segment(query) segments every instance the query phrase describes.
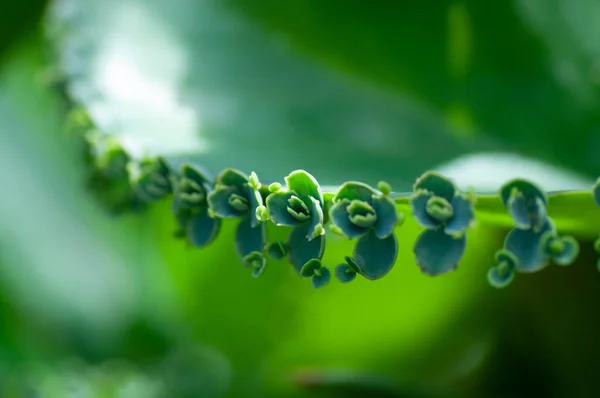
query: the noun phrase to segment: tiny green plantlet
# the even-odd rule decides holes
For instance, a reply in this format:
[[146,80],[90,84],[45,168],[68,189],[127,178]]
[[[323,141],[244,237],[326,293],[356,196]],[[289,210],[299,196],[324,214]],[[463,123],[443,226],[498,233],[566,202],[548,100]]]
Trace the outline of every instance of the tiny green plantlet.
[[287,245],[288,249],[288,259],[299,273],[306,264],[313,259],[320,260],[324,254],[325,245],[324,212],[324,196],[319,184],[315,178],[304,170],[296,170],[285,177],[286,186],[285,190],[280,184],[270,184],[265,208],[256,212],[256,219],[263,220],[267,218],[277,226],[283,226],[294,227],[288,239]]
[[394,202],[388,196],[391,190],[388,184],[383,183],[379,184],[383,191],[378,192],[368,185],[358,182],[347,182],[341,186],[333,198],[330,210],[330,219],[341,233],[351,239],[357,239],[351,261],[356,265],[357,273],[370,280],[375,280],[383,277],[391,270],[396,260],[398,252],[398,242],[393,230],[399,222],[398,213]]
[[222,222],[219,218],[210,216],[209,207],[207,197],[212,188],[212,182],[203,173],[193,166],[189,164],[183,164],[178,173],[173,173],[171,177],[173,188],[173,212],[178,223],[178,230],[175,235],[182,238],[185,237],[193,245],[197,247],[204,247],[211,243],[217,236]]
[[[184,163],[176,171],[165,158],[159,156],[134,159],[113,137],[98,130],[90,119],[82,117],[81,108],[76,108],[76,115],[68,119],[85,143],[89,178],[95,195],[111,209],[142,209],[147,205],[171,197],[173,214],[177,222],[176,236],[201,249],[217,240],[223,219],[239,219],[235,233],[235,249],[243,265],[251,270],[251,277],[259,277],[264,271],[269,260],[287,260],[301,278],[310,278],[314,289],[330,284],[332,271],[338,282],[346,284],[356,280],[357,274],[370,281],[381,279],[393,269],[402,245],[394,231],[403,224],[405,210],[423,228],[412,247],[416,262],[425,276],[438,276],[457,269],[467,244],[467,231],[475,223],[477,202],[485,196],[488,204],[491,196],[459,191],[453,181],[437,172],[428,171],[418,177],[410,194],[394,194],[389,184],[380,181],[375,188],[357,181],[346,182],[333,192],[323,192],[317,180],[305,170],[295,170],[285,177],[285,185],[278,183],[262,184],[254,172],[249,175],[232,168],[225,169],[213,179],[204,174],[198,166]],[[504,288],[510,285],[517,274],[538,272],[552,263],[562,267],[572,264],[579,254],[579,243],[573,236],[560,235],[549,213],[553,193],[548,194],[532,182],[522,179],[513,179],[501,187],[496,198],[512,221],[512,227],[487,274],[488,283],[495,288]],[[331,271],[322,263],[326,247],[326,230],[336,239],[345,238],[353,241],[354,249]],[[276,228],[291,228],[286,241],[267,242],[267,223]],[[600,206],[600,178],[589,192],[595,204]],[[600,237],[593,246],[600,254]]]
[[572,236],[559,236],[554,223],[548,215],[548,200],[546,195],[537,185],[522,179],[515,179],[508,182],[501,187],[499,194],[504,205],[513,219],[514,227],[507,235],[504,242],[504,248],[497,256],[498,265],[489,271],[488,278],[494,287],[506,287],[514,278],[515,272],[526,273],[539,272],[551,262],[563,266],[569,265],[576,259],[579,252],[579,244]]
[[245,266],[253,268],[252,274],[256,277],[262,273],[267,263],[264,254],[266,243],[266,231],[262,220],[256,216],[257,210],[263,206],[263,200],[259,190],[260,183],[256,174],[252,173],[248,176],[237,170],[229,168],[224,170],[217,176],[214,188],[207,196],[208,205],[214,218],[231,219],[240,219],[235,235],[235,248]]
[[128,163],[128,171],[131,184],[134,190],[141,199],[147,202],[155,202],[160,200],[172,193],[172,185],[171,181],[172,171],[171,167],[163,157],[158,156],[156,157],[148,157],[144,158],[139,161],[132,161]]
[[452,181],[436,172],[425,172],[416,182],[413,188],[414,192],[410,200],[413,216],[425,230],[419,236],[414,247],[417,263],[424,273],[432,276],[439,275],[455,270],[465,250],[466,244],[466,231],[474,220],[474,211],[472,199],[458,190]]

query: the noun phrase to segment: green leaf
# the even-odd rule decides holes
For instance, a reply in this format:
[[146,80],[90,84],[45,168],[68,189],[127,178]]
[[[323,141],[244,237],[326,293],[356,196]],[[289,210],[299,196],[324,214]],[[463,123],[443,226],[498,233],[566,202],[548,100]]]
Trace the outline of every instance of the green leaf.
[[320,275],[315,275],[312,277],[312,281],[311,281],[314,288],[317,289],[325,286],[329,284],[331,277],[331,273],[328,268],[324,267],[323,267],[319,269]]
[[323,227],[324,222],[324,218],[323,211],[321,207],[322,202],[316,201],[318,200],[311,196],[310,198],[311,204],[310,212],[311,216],[309,223],[310,225],[308,230],[307,239],[311,240],[316,237],[321,236],[325,234],[325,230]]
[[357,273],[348,263],[342,263],[335,267],[334,273],[337,279],[342,283],[348,283],[352,281],[356,278]]
[[208,217],[208,207],[203,207],[193,216],[187,220],[188,229],[187,230],[187,236],[192,244],[197,247],[204,247],[211,243],[218,235],[220,229],[221,221],[220,219]]
[[526,230],[513,228],[508,234],[505,239],[504,247],[518,258],[518,263],[517,270],[520,272],[536,272],[546,267],[550,258],[545,252],[542,243],[545,233],[550,231],[554,231],[554,227],[551,221],[547,220],[541,230],[537,231],[530,229]]
[[303,170],[297,170],[290,173],[285,179],[288,189],[297,193],[297,194],[309,208],[311,205],[310,197],[315,198],[320,204],[324,203],[323,193],[322,192],[318,182],[311,174]]
[[396,226],[399,222],[398,215],[398,211],[393,201],[385,196],[374,196],[372,202],[373,207],[377,215],[377,221],[374,227],[375,233],[378,238],[383,239],[393,233]]
[[344,183],[340,186],[332,200],[333,200],[334,204],[342,200],[346,199],[350,201],[357,200],[369,203],[371,202],[372,198],[377,192],[372,188],[366,184],[360,182],[350,181]]
[[207,200],[210,208],[219,218],[238,218],[243,216],[247,213],[248,207],[245,208],[246,211],[240,211],[232,206],[230,201],[233,195],[238,195],[239,193],[238,188],[234,186],[230,186],[220,185],[208,194]]
[[454,215],[444,228],[445,233],[453,235],[458,235],[463,234],[475,219],[474,207],[472,202],[468,198],[461,194],[454,197],[451,204],[453,209]]
[[456,270],[465,250],[466,244],[466,236],[454,237],[445,233],[442,228],[437,230],[426,230],[421,233],[415,243],[413,250],[415,254],[417,264],[425,274],[432,276],[438,276]]
[[277,225],[282,226],[294,226],[299,225],[302,221],[293,216],[288,209],[289,203],[295,196],[294,192],[285,191],[278,191],[280,192],[271,193],[266,200],[266,206],[269,213],[271,221]]
[[243,258],[253,252],[263,253],[266,243],[265,241],[266,235],[264,223],[256,227],[252,227],[252,216],[247,216],[240,221],[236,230],[235,239],[235,243],[236,251],[240,257]]
[[373,229],[361,237],[356,243],[353,254],[353,259],[360,270],[361,275],[370,280],[377,280],[387,275],[394,265],[398,254],[398,242],[396,236],[392,234],[383,239],[379,239]]
[[429,171],[420,176],[414,184],[413,189],[416,192],[422,190],[428,191],[434,195],[445,199],[449,202],[452,201],[457,190],[455,185],[451,180],[437,172]]
[[247,176],[242,172],[238,170],[231,168],[226,168],[217,176],[216,181],[216,185],[223,185],[229,187],[235,187],[238,191],[242,192],[246,191],[249,181]]
[[505,183],[500,189],[500,196],[505,206],[508,206],[509,200],[514,190],[518,191],[526,198],[540,198],[546,206],[548,202],[548,199],[545,192],[539,187],[536,184],[524,179],[516,178]]
[[489,269],[487,276],[489,284],[492,286],[499,289],[507,287],[511,283],[514,278],[515,274],[514,270],[507,269],[503,269],[498,266],[496,266]]
[[310,228],[307,222],[294,228],[290,234],[287,244],[288,248],[288,260],[299,274],[304,265],[312,259],[322,259],[325,249],[325,236],[319,236],[309,241],[306,237]]
[[316,271],[320,270],[322,266],[321,263],[320,259],[314,258],[305,263],[302,267],[300,271],[300,276],[303,277],[311,277],[315,275],[316,275]]
[[332,223],[340,229],[342,233],[351,239],[359,237],[365,234],[369,230],[359,227],[350,221],[350,215],[348,208],[350,205],[350,200],[344,198],[333,205],[330,210],[330,215]]
[[427,228],[431,229],[435,229],[439,228],[442,224],[439,220],[435,219],[428,213],[427,208],[429,200],[434,197],[433,193],[425,190],[415,192],[410,199],[410,204],[412,212],[412,215],[421,226]]

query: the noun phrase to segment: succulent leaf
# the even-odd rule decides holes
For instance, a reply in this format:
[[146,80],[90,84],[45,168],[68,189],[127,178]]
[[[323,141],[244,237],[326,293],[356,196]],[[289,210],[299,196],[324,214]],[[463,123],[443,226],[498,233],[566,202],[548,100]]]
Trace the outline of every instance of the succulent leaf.
[[286,191],[278,191],[280,192],[273,193],[268,196],[266,200],[266,205],[271,221],[279,226],[295,226],[300,224],[303,222],[294,217],[288,209],[290,200],[296,196],[294,192]]
[[324,202],[323,194],[317,180],[309,173],[303,170],[295,170],[286,177],[285,179],[288,189],[295,192],[302,199],[306,205],[310,207],[310,201],[309,197],[312,197],[322,203]]
[[358,200],[363,201],[369,203],[374,195],[378,193],[374,189],[366,184],[358,182],[353,181],[349,181],[341,185],[332,200],[334,204],[335,203],[342,200],[346,199],[350,201],[354,200]]
[[487,276],[488,281],[490,285],[494,287],[499,289],[507,287],[513,280],[515,275],[515,271],[507,268],[503,268],[499,266],[496,266],[489,269]]
[[452,205],[449,200],[442,197],[437,196],[433,196],[426,202],[426,211],[429,216],[433,219],[437,221],[442,224],[446,223],[453,218],[454,214],[454,210]]
[[211,218],[208,213],[208,209],[205,205],[195,214],[186,220],[187,226],[187,235],[190,243],[196,247],[204,247],[211,243],[217,237],[221,224],[221,220],[217,218]]
[[384,239],[393,233],[394,229],[399,223],[398,211],[393,201],[386,196],[374,196],[372,200],[372,205],[376,215],[377,215],[377,221],[374,227],[376,236],[380,239]]
[[544,205],[547,206],[547,197],[543,190],[535,184],[525,179],[518,178],[509,181],[503,185],[500,189],[500,196],[503,203],[508,208],[508,202],[510,197],[513,193],[516,190],[522,194],[525,198],[540,198]]
[[329,284],[331,278],[331,274],[329,269],[327,267],[323,267],[319,270],[320,274],[318,275],[314,275],[312,278],[312,286],[316,289],[323,287]]
[[454,215],[444,228],[445,233],[458,236],[463,234],[471,224],[475,217],[473,204],[465,195],[459,194],[453,198],[451,203],[454,213]]
[[540,231],[536,231],[532,229],[527,230],[514,228],[508,234],[505,239],[504,248],[512,253],[517,257],[518,261],[517,272],[536,272],[547,266],[550,256],[545,253],[542,243],[545,233],[555,230],[554,226],[548,218]]
[[245,211],[240,211],[233,206],[231,198],[234,200],[240,197],[238,189],[234,186],[219,185],[212,191],[208,194],[207,199],[209,206],[216,216],[222,218],[238,218],[243,216],[247,211],[247,206]]
[[545,254],[552,258],[554,263],[561,266],[567,266],[573,263],[579,254],[579,244],[576,239],[571,236],[559,236],[551,231],[546,233],[542,239],[542,246]]
[[256,227],[252,227],[252,216],[249,215],[240,220],[235,233],[235,248],[240,258],[244,258],[253,252],[263,253],[265,246],[266,233],[264,223]]
[[240,192],[244,192],[249,185],[249,178],[245,174],[238,170],[231,168],[227,168],[222,171],[216,178],[216,186],[222,186],[235,187]]
[[419,177],[413,187],[413,191],[418,192],[416,191],[424,190],[428,191],[435,196],[441,197],[451,202],[457,190],[455,185],[451,180],[437,172],[433,171],[428,171]]
[[343,283],[348,283],[352,281],[356,278],[357,273],[348,263],[343,263],[335,267],[334,273],[337,280]]
[[350,206],[351,201],[348,199],[342,199],[333,205],[330,210],[330,218],[334,225],[341,230],[342,233],[349,238],[352,239],[359,237],[365,234],[369,230],[359,227],[350,221],[350,213],[348,209]]
[[354,262],[358,266],[361,275],[370,280],[376,280],[382,278],[391,270],[395,263],[398,252],[398,244],[396,236],[392,234],[382,240],[378,238],[374,230],[370,230],[358,240],[354,248],[353,257]]
[[455,270],[464,253],[466,244],[466,236],[457,237],[446,234],[442,229],[433,230],[429,229],[422,232],[415,243],[413,250],[416,256],[416,260],[417,264],[425,274],[432,276],[437,276]]
[[443,224],[438,220],[432,218],[427,211],[427,204],[430,199],[433,198],[433,193],[423,190],[415,192],[412,196],[410,200],[411,207],[413,216],[415,219],[422,227],[430,229],[435,229],[439,228]]
[[317,272],[321,269],[322,265],[320,259],[314,258],[305,263],[300,270],[300,276],[306,278],[314,276],[320,274]]
[[323,235],[317,237],[309,241],[306,237],[310,227],[308,223],[303,223],[293,229],[289,236],[287,244],[288,250],[288,260],[299,274],[301,269],[308,261],[314,259],[321,259],[325,249],[325,236]]
[[317,237],[325,234],[325,230],[323,227],[324,220],[323,219],[323,211],[321,207],[321,202],[317,201],[314,197],[310,197],[311,203],[310,213],[311,217],[308,232],[306,237],[309,241]]

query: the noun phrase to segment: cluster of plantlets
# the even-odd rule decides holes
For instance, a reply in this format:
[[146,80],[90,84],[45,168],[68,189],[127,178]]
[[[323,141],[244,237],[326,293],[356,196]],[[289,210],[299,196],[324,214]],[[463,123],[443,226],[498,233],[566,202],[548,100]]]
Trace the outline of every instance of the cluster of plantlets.
[[[409,203],[411,215],[423,229],[413,247],[416,262],[424,274],[438,276],[457,269],[467,244],[466,233],[475,221],[476,194],[460,192],[451,180],[436,172],[427,171],[415,181],[412,193],[393,194],[390,185],[381,181],[376,188],[360,182],[346,182],[335,192],[323,192],[317,180],[305,170],[295,170],[285,178],[285,187],[278,183],[262,184],[254,172],[248,174],[228,167],[212,180],[195,165],[184,163],[176,170],[161,156],[133,159],[112,136],[100,132],[79,111],[79,118],[70,117],[71,129],[80,132],[87,146],[86,157],[91,166],[90,180],[102,183],[97,190],[103,202],[114,208],[138,209],[168,197],[172,198],[172,210],[178,226],[175,236],[199,248],[205,247],[217,238],[223,219],[239,219],[235,236],[235,248],[242,264],[251,270],[251,275],[258,278],[265,269],[268,258],[278,260],[286,258],[301,277],[310,278],[315,289],[327,285],[331,279],[331,270],[323,264],[327,234],[342,236],[355,241],[353,252],[345,257],[345,262],[336,266],[333,273],[340,282],[349,283],[359,275],[369,280],[377,280],[388,274],[396,262],[398,251],[398,241],[394,230],[401,225],[404,218],[397,205]],[[503,248],[496,253],[496,265],[489,269],[488,278],[490,285],[500,288],[507,286],[517,273],[537,272],[552,263],[562,266],[572,264],[579,252],[579,244],[572,236],[560,236],[548,213],[548,197],[538,186],[524,179],[514,179],[503,185],[499,192],[500,199],[515,224],[506,237]],[[269,242],[267,235],[267,222],[279,227],[292,227],[287,240]],[[600,178],[590,193],[600,207]],[[595,246],[600,253],[600,237]]]

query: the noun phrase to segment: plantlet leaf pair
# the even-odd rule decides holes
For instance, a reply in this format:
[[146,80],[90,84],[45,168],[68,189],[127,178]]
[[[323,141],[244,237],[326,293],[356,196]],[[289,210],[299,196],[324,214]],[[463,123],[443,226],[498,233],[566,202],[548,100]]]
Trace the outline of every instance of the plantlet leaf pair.
[[321,260],[325,247],[324,210],[324,199],[322,191],[316,179],[308,173],[302,170],[296,170],[285,177],[286,189],[282,188],[279,184],[270,186],[271,193],[266,197],[266,208],[259,208],[256,214],[257,219],[270,219],[276,226],[289,226],[294,227],[288,239],[287,245],[288,251],[288,259],[299,274],[306,263],[314,259]]
[[257,209],[264,204],[259,189],[260,184],[255,173],[248,176],[237,170],[229,168],[224,170],[217,176],[215,187],[207,196],[208,205],[213,217],[227,219],[241,219],[238,225],[235,236],[235,248],[245,267],[253,267],[252,275],[257,278],[264,270],[266,263],[264,253],[266,242],[266,235],[265,226],[256,216]]
[[458,264],[464,253],[466,245],[466,231],[474,219],[474,212],[472,200],[466,195],[459,192],[452,181],[436,172],[425,172],[416,182],[413,188],[414,193],[411,199],[412,214],[416,220],[425,230],[418,237],[413,250],[416,256],[416,262],[425,274],[433,276],[440,275],[456,269]]
[[[391,270],[396,260],[398,252],[398,244],[394,229],[402,219],[398,216],[395,204],[388,196],[389,188],[380,193],[369,186],[359,182],[348,182],[343,184],[332,199],[333,204],[330,210],[330,219],[341,233],[351,239],[358,238],[351,260],[354,266],[353,270],[357,273],[370,280],[380,279]],[[344,276],[352,274],[344,272],[336,276],[345,283],[350,281]]]

